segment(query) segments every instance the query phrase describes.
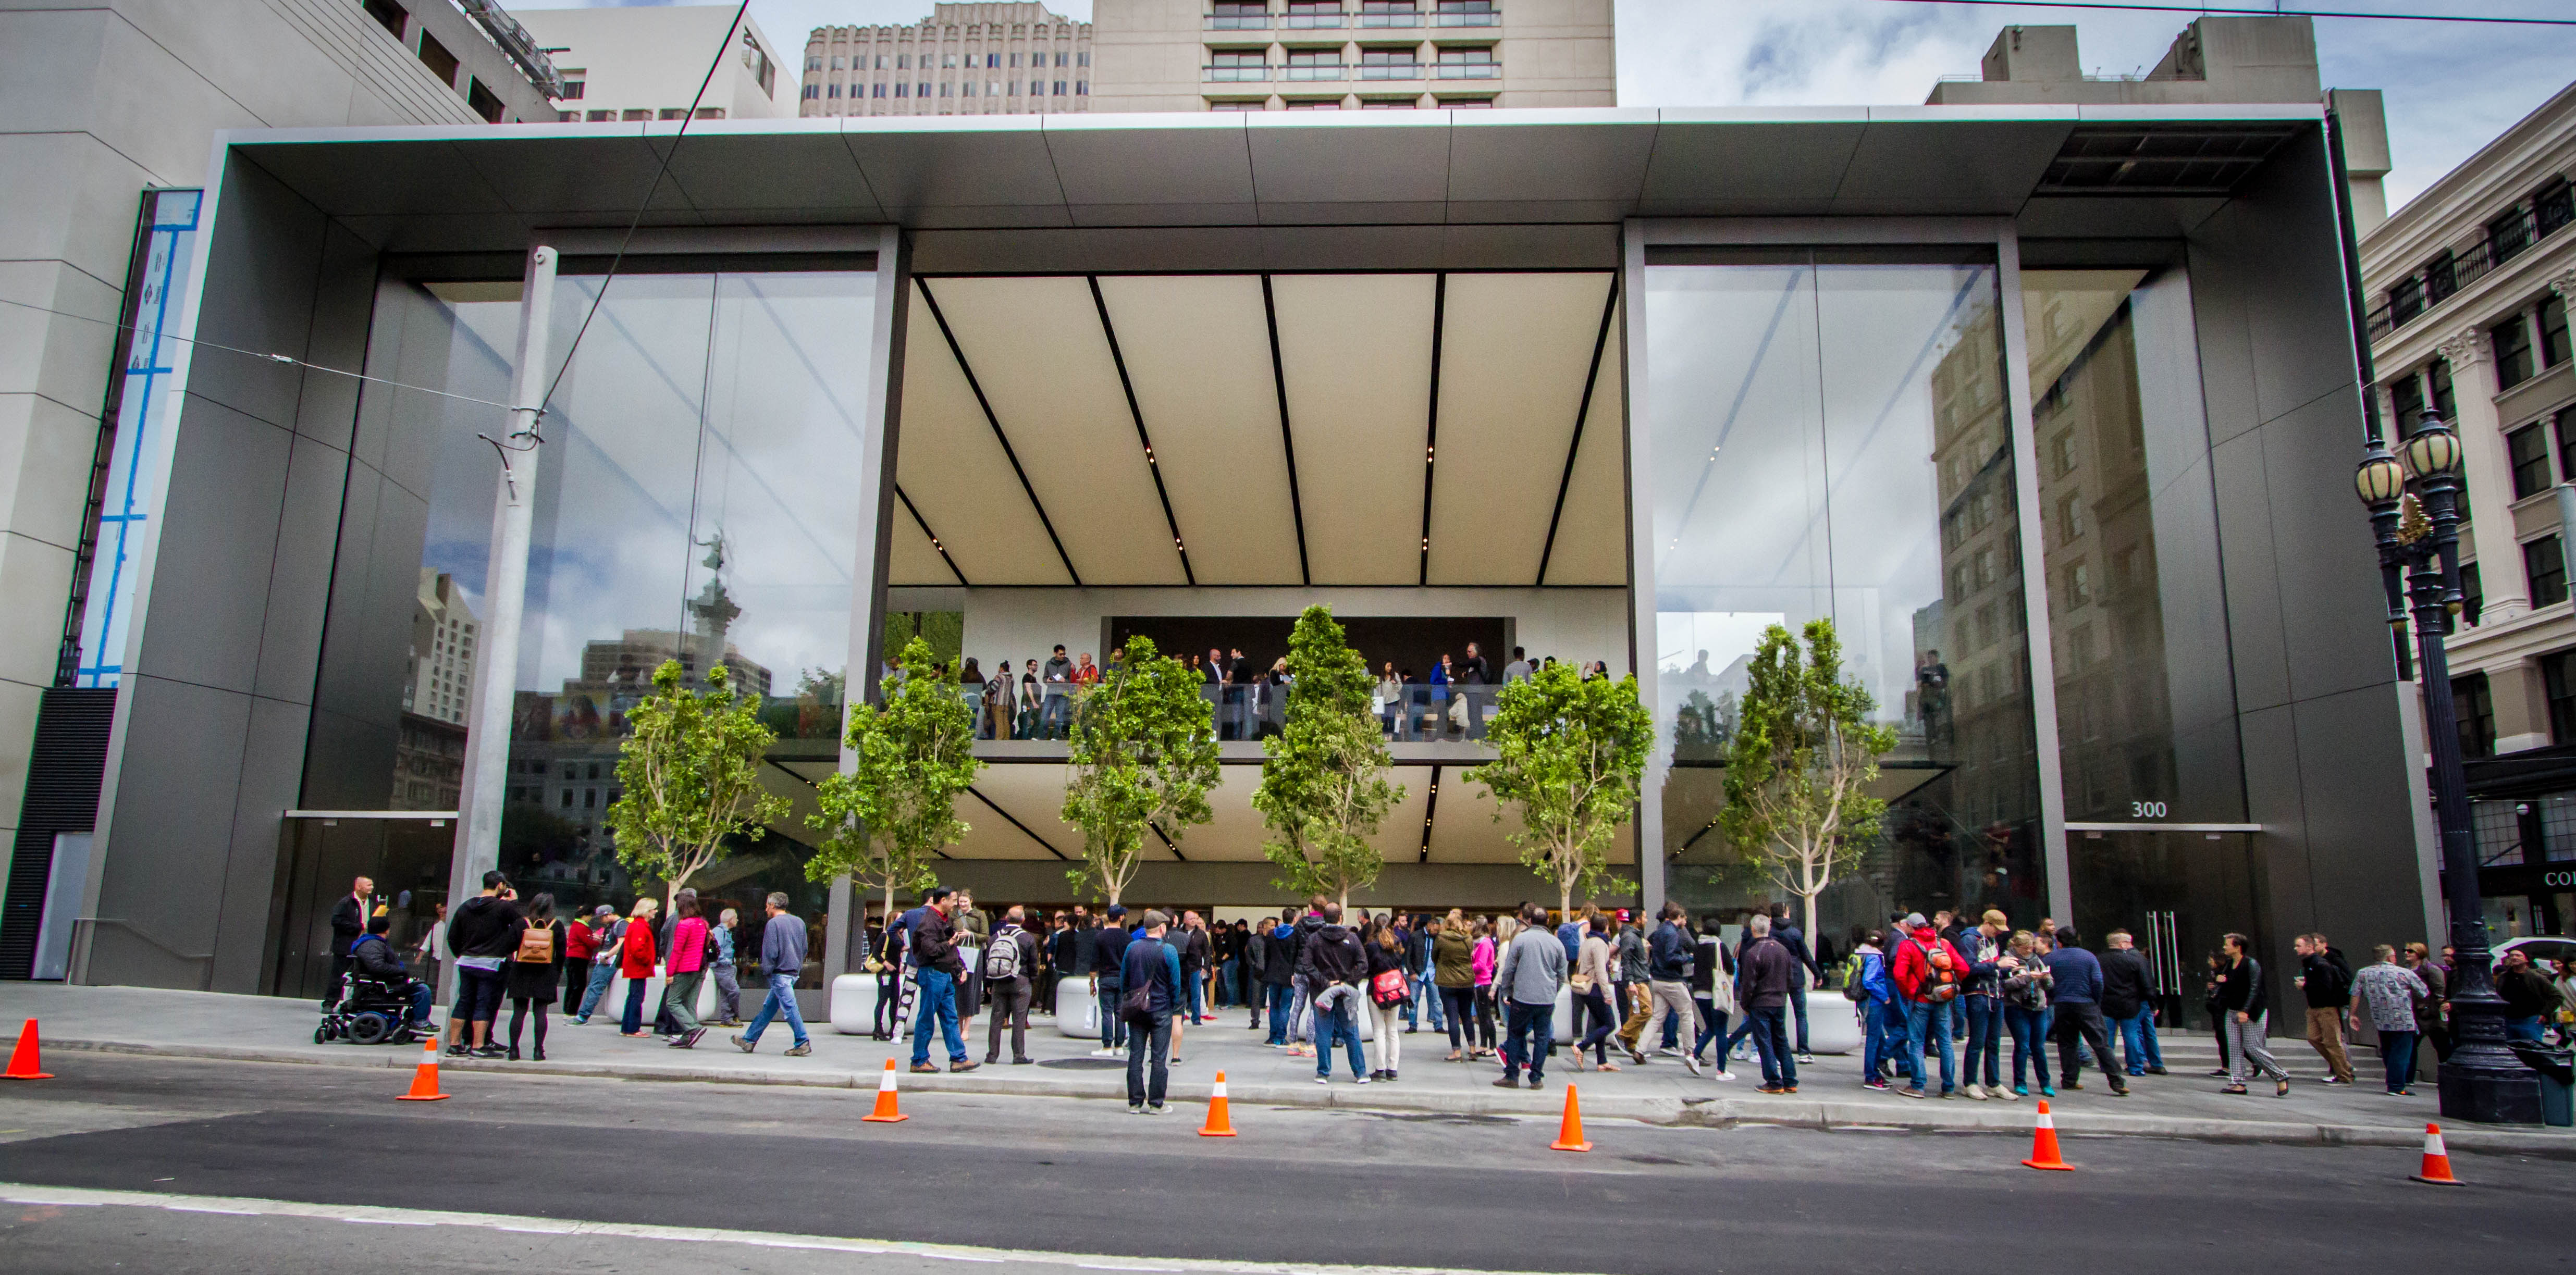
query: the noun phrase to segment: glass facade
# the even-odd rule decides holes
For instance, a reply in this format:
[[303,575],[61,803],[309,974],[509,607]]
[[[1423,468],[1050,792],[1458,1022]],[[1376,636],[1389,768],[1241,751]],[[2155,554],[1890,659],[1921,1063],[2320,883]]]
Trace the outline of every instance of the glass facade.
[[1714,828],[1744,665],[1766,626],[1832,618],[1845,645],[1846,674],[1865,685],[1899,740],[1875,792],[1891,804],[1886,826],[1858,867],[1821,899],[1820,935],[1837,945],[1901,909],[2005,907],[2021,924],[2036,921],[2044,894],[2019,511],[2006,396],[1998,275],[1989,251],[1656,251],[1646,258],[1646,468],[1639,495],[1651,501],[1659,746],[1669,766],[1662,794],[1669,892],[1689,906],[1726,908],[1768,901],[1774,890]]

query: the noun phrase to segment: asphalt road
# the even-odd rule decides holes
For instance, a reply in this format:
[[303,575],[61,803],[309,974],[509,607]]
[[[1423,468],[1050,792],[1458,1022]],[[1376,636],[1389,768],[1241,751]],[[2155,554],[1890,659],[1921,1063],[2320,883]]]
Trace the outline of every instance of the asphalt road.
[[[2460,1155],[2461,1189],[2412,1184],[2411,1152],[2071,1137],[2072,1175],[2024,1171],[2025,1137],[1769,1128],[1677,1129],[1594,1121],[1590,1155],[1548,1152],[1554,1122],[1236,1107],[1237,1140],[1196,1138],[1198,1107],[1155,1119],[1091,1100],[924,1094],[907,1098],[905,1124],[862,1124],[872,1093],[450,1073],[443,1104],[395,1104],[392,1072],[62,1054],[48,1059],[60,1079],[0,1088],[0,1183],[145,1193],[104,1207],[0,1203],[0,1265],[14,1271],[369,1269],[479,1270],[542,1261],[598,1270],[771,1269],[783,1251],[744,1241],[798,1235],[1000,1248],[1022,1265],[1057,1265],[1043,1254],[1087,1255],[1073,1264],[1244,1262],[1281,1270],[1330,1264],[1655,1275],[1769,1268],[1879,1269],[1927,1253],[2113,1253],[2128,1270],[2225,1269],[2306,1262],[2413,1264],[2466,1255],[2565,1267],[2564,1202],[2576,1196],[2576,1161]],[[892,1271],[953,1267],[915,1254],[807,1253],[802,1269]],[[494,1229],[494,1215],[613,1224],[624,1232],[543,1234]],[[203,1214],[203,1196],[321,1206],[301,1216]],[[463,1214],[433,1226],[350,1225],[369,1206]],[[655,1228],[723,1231],[677,1240]]]

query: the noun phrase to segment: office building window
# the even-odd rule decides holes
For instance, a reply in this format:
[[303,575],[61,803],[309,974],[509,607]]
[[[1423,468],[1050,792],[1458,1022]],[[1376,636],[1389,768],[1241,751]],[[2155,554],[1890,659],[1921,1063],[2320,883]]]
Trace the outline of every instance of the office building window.
[[879,83],[872,86],[871,96],[877,98],[883,98],[887,96],[887,85],[883,83]]
[[2530,327],[2525,315],[2517,314],[2488,330],[2494,353],[2499,389],[2509,389],[2527,379],[2534,373],[2534,353]]
[[2540,331],[2539,352],[2542,367],[2554,368],[2567,363],[2571,356],[2570,332],[2565,300],[2553,295],[2538,308],[2538,326]]
[[1056,52],[1053,56],[1053,65],[1056,67],[1064,67],[1068,65],[1067,60],[1067,54],[1063,52]]
[[2550,486],[2549,444],[2547,433],[2539,424],[2533,424],[2511,432],[2507,436],[2511,480],[2515,498],[2520,499],[2534,495]]
[[1266,102],[1261,99],[1241,99],[1239,100],[1213,100],[1209,102],[1208,109],[1213,112],[1256,112],[1265,110]]
[[2446,422],[2456,423],[2458,415],[2453,383],[2452,370],[2447,360],[2438,359],[2428,366],[2427,379],[2432,409]]
[[2576,657],[2576,652],[2561,652],[2543,657],[2539,661],[2543,673],[2545,694],[2548,702],[2552,742],[2559,745],[2576,741],[2576,675],[2576,669],[2570,667],[2571,657]]
[[2550,179],[2534,196],[2534,218],[2537,230],[2544,236],[2576,220],[2576,193],[2564,177]]
[[908,96],[909,85],[905,83],[898,83],[894,85],[894,96],[898,98],[903,98]]
[[2391,380],[2388,385],[2395,436],[2402,438],[2416,427],[2424,407],[2424,398],[2420,376],[2412,371]]
[[505,104],[476,77],[468,77],[467,99],[470,109],[489,123],[500,123],[506,112]]
[[911,55],[907,54],[898,54],[896,60],[896,64],[899,69],[910,69],[911,65]]
[[1439,98],[1439,106],[1448,109],[1491,109],[1494,105],[1494,99],[1490,97],[1474,97],[1470,98]]
[[588,122],[614,121],[617,117],[617,112],[613,110],[593,110],[587,113]]
[[1415,109],[1418,105],[1417,99],[1409,97],[1400,98],[1377,98],[1363,99],[1361,106],[1363,110],[1396,110]]
[[2461,618],[2466,626],[2473,628],[2479,624],[2482,617],[2483,599],[2482,577],[2479,563],[2471,562],[2462,565],[2460,571],[2463,599]]
[[2560,536],[2553,533],[2525,543],[2522,547],[2531,602],[2534,607],[2545,607],[2568,599],[2568,581]]
[[646,121],[653,118],[653,112],[647,108],[625,109],[620,116],[622,122]]
[[2553,419],[2553,430],[2559,447],[2561,477],[2576,481],[2576,406],[2571,406],[2556,413]]
[[362,0],[362,9],[398,40],[402,37],[407,16],[402,6],[394,0]]
[[2522,209],[2518,205],[2487,224],[2490,266],[2501,263],[2518,254],[2531,243],[2530,225],[2525,219]]
[[2455,716],[2461,750],[2466,758],[2482,758],[2494,755],[2496,730],[2492,698],[2488,677],[2482,673],[2455,678],[2452,683]]
[[829,86],[826,95],[828,99],[840,99],[843,95],[843,88],[841,84],[836,83]]
[[1339,110],[1342,102],[1337,98],[1322,98],[1320,99],[1290,99],[1285,104],[1287,110]]
[[660,108],[659,115],[660,120],[678,120],[687,118],[689,108],[683,107],[673,107],[669,108]]
[[563,72],[565,89],[561,100],[576,100],[584,97],[586,88],[586,71],[580,70]]
[[419,59],[435,78],[453,87],[460,64],[458,58],[430,33],[425,31],[421,33],[417,54]]
[[2446,249],[2423,267],[2426,302],[2436,305],[2457,291],[2457,265],[2455,255]]
[[1075,66],[1086,68],[1089,66],[1089,51],[1080,52],[1075,55]]
[[818,100],[820,96],[821,85],[808,84],[803,87],[802,96],[804,100]]
[[804,69],[809,72],[823,69],[823,59],[818,56],[809,56],[806,60]]

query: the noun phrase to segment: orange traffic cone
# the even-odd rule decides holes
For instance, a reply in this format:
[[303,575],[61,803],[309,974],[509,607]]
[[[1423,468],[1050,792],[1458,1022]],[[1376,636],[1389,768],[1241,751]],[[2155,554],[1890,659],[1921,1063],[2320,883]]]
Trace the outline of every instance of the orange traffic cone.
[[1570,1083],[1566,1089],[1566,1099],[1559,1136],[1549,1149],[1572,1152],[1589,1152],[1593,1145],[1584,1138],[1576,1087]]
[[2073,1167],[2062,1159],[2052,1117],[2048,1103],[2043,1099],[2037,1105],[2037,1122],[2032,1155],[2020,1162],[2026,1167],[2038,1170],[2072,1171]]
[[861,1118],[866,1122],[900,1122],[909,1118],[898,1110],[897,1083],[897,1065],[890,1057],[885,1064],[877,1094],[875,1106],[871,1114]]
[[26,1020],[5,1072],[0,1072],[0,1079],[27,1080],[52,1078],[51,1074],[39,1071],[39,1031],[37,1018]]
[[425,1040],[423,1060],[416,1067],[414,1079],[409,1092],[396,1098],[402,1101],[428,1101],[445,1100],[451,1096],[441,1091],[438,1072],[439,1036],[433,1035]]
[[1213,1090],[1204,1127],[1199,1132],[1200,1136],[1221,1137],[1233,1137],[1238,1136],[1230,1123],[1230,1111],[1224,1072],[1218,1071],[1215,1077]]
[[2419,1173],[2412,1176],[2415,1181],[2436,1185],[2463,1185],[2452,1173],[2445,1145],[2437,1124],[2427,1123],[2422,1163]]

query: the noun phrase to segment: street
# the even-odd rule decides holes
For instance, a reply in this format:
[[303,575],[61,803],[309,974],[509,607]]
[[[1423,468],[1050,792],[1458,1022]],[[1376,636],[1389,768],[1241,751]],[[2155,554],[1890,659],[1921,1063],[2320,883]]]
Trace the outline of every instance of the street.
[[[2565,1264],[2561,1204],[2576,1192],[2576,1164],[2563,1159],[2454,1153],[2464,1189],[2410,1183],[2416,1156],[2380,1148],[2296,1147],[2067,1135],[2071,1175],[2024,1171],[2027,1136],[1655,1126],[1596,1119],[1589,1155],[1549,1152],[1555,1122],[1515,1117],[1402,1115],[1237,1105],[1235,1140],[1195,1137],[1203,1107],[1192,1101],[1157,1119],[1097,1099],[907,1094],[905,1124],[862,1124],[872,1092],[447,1073],[445,1103],[394,1104],[384,1071],[88,1054],[59,1058],[56,1079],[0,1090],[0,1237],[11,1269],[211,1271],[386,1267],[467,1271],[539,1262],[579,1269],[921,1270],[961,1259],[1080,1266],[1378,1266],[1496,1271],[1699,1272],[1804,1262],[1851,1269],[2045,1230],[2148,1270],[2345,1260],[2358,1251],[2403,1264],[2461,1255]],[[828,1240],[959,1246],[963,1252],[856,1251]],[[41,1187],[130,1194],[46,1197]]]

